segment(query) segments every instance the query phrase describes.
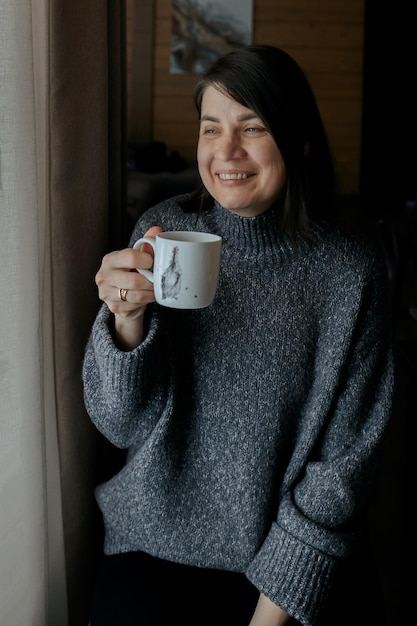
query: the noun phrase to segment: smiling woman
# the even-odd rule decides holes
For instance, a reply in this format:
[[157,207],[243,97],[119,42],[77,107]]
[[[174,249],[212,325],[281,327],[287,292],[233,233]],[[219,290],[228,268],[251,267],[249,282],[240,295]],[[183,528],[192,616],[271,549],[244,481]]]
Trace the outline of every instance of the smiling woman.
[[[333,159],[321,116],[313,92],[301,69],[285,51],[269,46],[263,46],[263,55],[250,57],[244,50],[233,52],[223,57],[197,81],[194,98],[200,121],[200,130],[198,148],[198,163],[201,175],[206,177],[206,181],[214,191],[213,165],[214,157],[220,162],[228,159],[242,170],[242,164],[250,165],[252,153],[262,164],[255,176],[258,191],[265,185],[265,200],[262,205],[264,209],[278,199],[283,200],[279,220],[283,229],[287,228],[291,237],[307,232],[306,210],[312,214],[326,216],[332,209],[335,191],[335,175]],[[272,73],[265,73],[264,63],[277,63],[282,69],[279,79]],[[252,202],[256,205],[259,199],[254,185],[250,188],[254,193],[253,200],[243,200],[244,204]],[[270,98],[259,93],[258,80],[263,81],[265,93],[270,93]],[[219,113],[213,117],[213,106],[219,107]],[[212,140],[215,146],[209,149]],[[232,115],[235,121],[232,129]],[[219,183],[217,189],[224,189]],[[220,167],[219,172],[227,173]],[[206,164],[210,159],[210,169]]]
[[286,187],[286,166],[279,149],[271,133],[256,113],[241,105],[221,89],[209,86],[205,91],[202,101],[200,119],[200,130],[197,154],[198,168],[204,185],[208,192],[219,201],[222,206],[241,216],[252,217],[259,215],[277,201],[284,198]]
[[[333,626],[383,624],[383,611],[366,539],[367,511],[374,489],[380,451],[391,412],[393,373],[389,295],[383,262],[370,242],[335,224],[328,214],[334,203],[334,166],[324,127],[310,85],[298,64],[283,50],[268,46],[247,46],[226,54],[204,73],[196,85],[195,102],[200,122],[197,156],[202,185],[194,192],[173,196],[146,210],[135,223],[128,247],[105,255],[95,277],[101,305],[86,346],[83,371],[85,405],[95,427],[115,446],[128,451],[123,469],[98,486],[94,494],[103,516],[105,536],[92,610],[91,626],[196,624],[196,604],[205,624],[224,626]],[[143,270],[160,267],[158,254],[145,247],[143,237],[160,237],[161,231],[200,231],[222,238],[219,278],[214,300],[208,307],[182,309],[164,305]],[[120,297],[121,290],[128,290],[127,302]]]

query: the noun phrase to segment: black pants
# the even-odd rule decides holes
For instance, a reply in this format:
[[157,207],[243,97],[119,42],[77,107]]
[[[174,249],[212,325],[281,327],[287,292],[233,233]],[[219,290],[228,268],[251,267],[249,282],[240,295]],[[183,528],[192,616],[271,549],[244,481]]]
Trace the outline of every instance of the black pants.
[[[158,559],[139,552],[105,556],[100,566],[92,610],[91,626],[248,626],[260,593],[242,574],[187,566]],[[336,578],[327,606],[316,626],[386,626],[382,595],[379,587],[377,575],[365,546],[347,563]],[[292,618],[287,626],[295,626],[300,623]]]
[[158,559],[139,552],[105,556],[100,565],[92,609],[91,626],[248,626],[260,593],[255,588],[242,574],[187,566]]

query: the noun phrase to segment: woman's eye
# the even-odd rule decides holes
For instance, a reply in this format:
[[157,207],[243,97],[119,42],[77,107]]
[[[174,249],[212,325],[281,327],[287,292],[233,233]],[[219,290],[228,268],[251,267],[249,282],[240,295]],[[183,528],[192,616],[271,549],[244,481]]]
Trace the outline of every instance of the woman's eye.
[[245,130],[250,134],[254,134],[262,131],[262,129],[258,127],[249,127]]

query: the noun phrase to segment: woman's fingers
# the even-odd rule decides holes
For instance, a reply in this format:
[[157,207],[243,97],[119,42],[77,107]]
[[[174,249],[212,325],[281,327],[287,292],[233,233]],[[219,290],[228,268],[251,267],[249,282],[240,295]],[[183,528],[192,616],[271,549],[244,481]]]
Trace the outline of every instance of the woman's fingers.
[[[107,304],[112,312],[124,316],[129,316],[150,303],[155,301],[153,285],[149,280],[137,271],[137,269],[151,269],[153,265],[153,249],[149,244],[144,244],[139,250],[128,248],[108,253],[103,257],[101,265],[96,275],[95,279],[98,289],[99,298]],[[147,231],[144,236],[153,238],[163,229],[158,226],[154,226]]]
[[[147,230],[143,237],[155,238],[158,233],[162,232],[162,228],[158,226],[154,226]],[[149,244],[145,243],[140,247],[140,251],[143,251],[148,253],[153,256],[153,250],[152,248]],[[140,268],[143,269],[145,268]]]

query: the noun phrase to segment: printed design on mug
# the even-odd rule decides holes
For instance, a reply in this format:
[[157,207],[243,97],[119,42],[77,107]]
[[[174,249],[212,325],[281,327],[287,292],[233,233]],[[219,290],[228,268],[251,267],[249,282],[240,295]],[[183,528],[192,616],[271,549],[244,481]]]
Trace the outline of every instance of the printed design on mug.
[[178,297],[180,290],[182,273],[178,259],[179,248],[176,245],[172,250],[172,257],[168,266],[161,276],[161,290],[163,299],[175,299]]

